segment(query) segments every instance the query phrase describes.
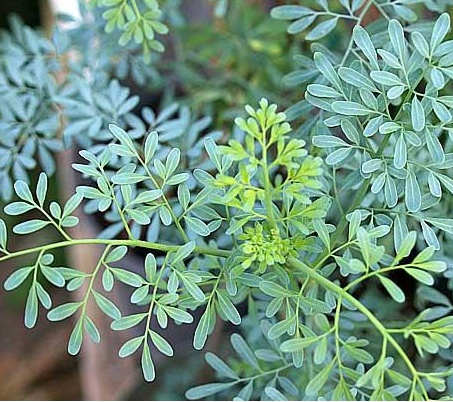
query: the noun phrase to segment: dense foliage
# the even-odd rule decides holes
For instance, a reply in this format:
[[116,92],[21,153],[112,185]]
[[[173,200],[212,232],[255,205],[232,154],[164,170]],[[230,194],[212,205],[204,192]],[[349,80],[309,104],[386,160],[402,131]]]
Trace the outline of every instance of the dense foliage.
[[[86,336],[96,343],[102,338],[86,307],[90,299],[110,318],[113,331],[126,331],[137,326],[141,334],[128,340],[117,353],[122,357],[139,354],[144,378],[151,382],[156,376],[151,345],[169,357],[174,352],[163,331],[171,320],[185,327],[200,313],[193,339],[193,349],[202,350],[221,319],[237,326],[229,341],[236,354],[225,360],[211,352],[205,356],[220,381],[193,387],[185,395],[190,399],[213,397],[248,399],[421,400],[448,397],[453,391],[452,237],[453,154],[451,136],[453,129],[453,40],[449,40],[449,1],[419,0],[396,1],[352,0],[302,2],[272,8],[273,24],[260,24],[260,19],[270,18],[264,11],[241,12],[241,1],[214,1],[217,26],[196,27],[197,36],[185,41],[191,27],[179,10],[179,1],[96,0],[82,12],[91,18],[69,31],[56,30],[51,40],[13,19],[10,33],[2,33],[0,53],[0,129],[0,182],[3,200],[15,199],[3,208],[11,225],[0,219],[0,262],[18,259],[18,266],[3,285],[7,291],[28,283],[24,325],[34,327],[42,305],[50,321],[75,319],[67,350],[77,355]],[[72,166],[86,180],[67,201],[58,202],[50,192],[48,178],[55,170],[52,154],[67,146],[79,146],[82,162]],[[101,257],[88,273],[55,263],[56,251],[90,243],[104,246]],[[145,90],[156,90],[178,76],[184,93],[176,104],[176,91],[164,92],[160,112],[140,103],[125,84],[127,76]],[[104,216],[105,228],[96,239],[75,238],[70,231],[80,220],[74,215],[77,207]],[[28,235],[52,226],[60,238],[19,250],[9,248],[10,225],[13,234]],[[108,296],[117,281],[134,288],[129,302],[140,307],[140,313],[124,315]],[[50,285],[73,291],[84,289],[85,298],[53,307]],[[122,259],[136,248],[145,252],[142,269],[132,272],[122,267]],[[159,55],[168,25],[177,57],[172,63]],[[231,14],[242,17],[250,31],[244,32]],[[364,25],[371,12],[378,15],[370,25]],[[293,71],[286,71],[296,50]],[[88,36],[98,38],[85,47]],[[44,171],[34,180],[34,171]]]

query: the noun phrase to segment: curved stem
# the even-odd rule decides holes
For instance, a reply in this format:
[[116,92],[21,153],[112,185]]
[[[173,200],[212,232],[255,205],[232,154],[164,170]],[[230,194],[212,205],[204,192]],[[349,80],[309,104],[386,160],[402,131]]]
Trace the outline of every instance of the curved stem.
[[419,384],[423,394],[426,399],[429,399],[427,392],[421,380],[418,372],[411,360],[397,341],[388,331],[387,329],[373,313],[357,299],[342,288],[316,272],[311,268],[302,262],[293,257],[290,257],[287,262],[293,268],[300,270],[314,280],[323,287],[333,292],[353,305],[363,314],[367,317],[367,318],[381,334],[382,337],[386,339],[389,344],[391,344],[402,359],[411,373],[415,381]]
[[[49,250],[79,245],[111,245],[109,246],[123,245],[134,248],[134,247],[138,247],[153,250],[157,250],[167,252],[175,252],[182,246],[174,245],[169,245],[144,241],[130,239],[126,240],[120,239],[71,239],[73,240],[62,241],[9,253],[9,254],[0,257],[0,263],[17,257],[36,253]],[[198,254],[205,254],[225,258],[230,256],[231,252],[226,250],[212,248],[207,246],[196,246],[194,252]]]

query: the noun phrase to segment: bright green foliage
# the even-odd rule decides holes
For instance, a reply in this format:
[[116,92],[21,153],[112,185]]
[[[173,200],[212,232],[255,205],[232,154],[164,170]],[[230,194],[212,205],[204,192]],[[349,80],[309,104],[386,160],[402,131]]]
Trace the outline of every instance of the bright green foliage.
[[[69,79],[57,87],[51,101],[66,108],[66,142],[83,132],[76,141],[85,146],[79,153],[84,163],[74,163],[74,169],[88,179],[65,204],[56,203],[48,189],[48,175],[43,172],[31,187],[24,178],[14,177],[15,199],[3,208],[6,214],[19,219],[10,226],[17,236],[54,228],[60,239],[14,252],[8,246],[9,225],[0,219],[0,263],[17,259],[21,263],[3,284],[6,290],[28,285],[24,325],[34,327],[42,304],[51,322],[76,317],[68,345],[69,354],[78,354],[86,336],[98,343],[102,337],[86,309],[91,299],[110,320],[113,331],[125,331],[130,337],[117,352],[121,358],[138,353],[144,378],[151,382],[156,376],[154,349],[169,357],[175,354],[167,330],[172,320],[182,330],[200,314],[193,337],[193,349],[202,350],[220,319],[241,328],[229,338],[233,353],[225,359],[208,352],[206,358],[219,380],[190,388],[185,397],[194,400],[217,395],[229,399],[416,400],[446,397],[452,394],[453,356],[451,240],[453,220],[448,217],[453,193],[451,139],[453,102],[450,88],[453,62],[448,12],[425,24],[414,24],[424,5],[435,13],[443,12],[450,2],[318,1],[281,5],[271,12],[275,18],[292,21],[288,31],[316,42],[348,26],[352,32],[332,51],[318,43],[312,45],[313,56],[296,56],[301,69],[288,74],[285,80],[302,99],[283,112],[263,98],[257,107],[245,105],[246,116],[238,112],[232,133],[206,132],[212,119],[192,117],[188,107],[169,104],[156,113],[144,106],[139,117],[132,112],[138,101],[129,91],[96,70],[86,53],[80,66],[72,66]],[[109,29],[115,25],[138,42],[146,40],[138,33],[148,17],[135,9],[136,2],[96,2],[110,8],[106,14]],[[69,267],[55,266],[55,250],[89,244],[98,244],[104,249],[95,266],[83,273]],[[73,238],[69,229],[79,223],[73,212],[82,204],[87,213],[102,213],[109,226],[95,239]],[[122,313],[109,294],[117,282],[132,288],[130,303],[141,309]],[[85,293],[81,299],[53,307],[48,284]],[[132,273],[124,262],[133,247],[147,251],[141,269]],[[15,93],[18,86],[6,66],[0,73],[5,93]],[[362,23],[373,5],[383,18],[368,29]],[[2,141],[2,149],[17,152],[22,144],[13,134],[11,142]],[[4,122],[23,115],[2,106],[0,117]],[[217,1],[217,16],[228,15],[231,2]],[[83,68],[92,68],[95,80],[83,80]],[[21,139],[40,141],[40,136],[27,131]],[[241,314],[238,305],[247,301],[247,313]],[[0,172],[9,179],[10,164]],[[31,210],[40,216],[28,219],[26,215]],[[145,6],[157,10],[155,0]],[[47,126],[52,134],[58,125]]]
[[260,224],[256,224],[254,228],[248,227],[245,229],[245,233],[238,236],[239,239],[244,241],[242,248],[242,252],[247,256],[246,260],[241,263],[244,268],[248,268],[255,261],[259,262],[259,268],[258,273],[264,272],[267,266],[271,266],[275,264],[284,264],[291,253],[292,249],[291,241],[288,239],[281,239],[277,229],[270,229],[268,234],[263,234],[263,226]]

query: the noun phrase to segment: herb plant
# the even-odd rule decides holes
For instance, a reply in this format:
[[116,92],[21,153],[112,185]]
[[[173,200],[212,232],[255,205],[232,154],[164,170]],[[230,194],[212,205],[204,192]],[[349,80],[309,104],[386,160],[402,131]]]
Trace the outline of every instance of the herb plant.
[[[164,355],[173,356],[173,348],[164,335],[170,319],[183,326],[194,321],[195,310],[202,312],[193,337],[193,348],[201,351],[221,318],[237,327],[229,342],[237,355],[224,360],[210,351],[205,358],[220,380],[192,387],[185,396],[194,400],[219,394],[223,398],[279,400],[290,399],[377,400],[446,398],[453,392],[453,321],[451,297],[453,220],[449,217],[453,197],[452,109],[453,43],[450,39],[449,1],[322,0],[277,6],[271,11],[272,18],[291,21],[287,32],[314,43],[294,60],[300,68],[286,75],[281,92],[298,99],[283,112],[266,98],[246,107],[235,119],[235,129],[207,133],[212,118],[192,116],[189,108],[171,103],[156,114],[148,105],[135,112],[139,100],[115,78],[117,65],[137,78],[149,73],[158,80],[160,60],[152,50],[162,50],[154,33],[164,33],[178,18],[178,2],[98,1],[108,31],[97,62],[80,48],[80,58],[70,61],[66,78],[58,82],[54,78],[68,49],[79,47],[76,34],[61,32],[51,41],[15,21],[12,33],[3,35],[0,90],[7,101],[0,104],[2,198],[17,197],[4,208],[5,213],[21,221],[8,225],[0,219],[0,262],[18,260],[18,266],[3,285],[7,291],[29,283],[24,325],[34,327],[41,305],[50,321],[75,320],[67,351],[77,355],[86,337],[97,343],[102,337],[85,307],[90,299],[110,318],[114,332],[137,327],[142,332],[122,345],[118,356],[139,355],[144,378],[151,382],[156,376],[151,345]],[[83,162],[72,165],[86,180],[67,201],[59,202],[49,195],[48,177],[56,170],[49,153],[77,142]],[[87,273],[54,263],[57,250],[88,244],[104,246],[97,264]],[[103,214],[108,225],[97,239],[73,238],[70,229],[79,223],[74,211],[82,205],[87,213]],[[9,225],[16,235],[29,235],[50,226],[61,238],[16,251],[8,246]],[[134,288],[129,301],[143,311],[125,316],[108,296],[117,281]],[[49,284],[72,291],[84,289],[85,298],[53,307]],[[135,248],[146,253],[141,271],[132,272],[121,267],[122,259]],[[217,1],[217,18],[225,18],[233,2]],[[43,171],[35,181],[29,179],[28,171],[39,165]],[[380,16],[368,26],[364,26],[371,9]],[[331,36],[339,38],[334,48],[329,49]],[[100,18],[90,29],[104,28]],[[434,19],[418,20],[423,15],[436,15]],[[26,217],[33,210],[40,218]],[[102,288],[94,286],[101,277]],[[150,325],[155,315],[157,326]]]

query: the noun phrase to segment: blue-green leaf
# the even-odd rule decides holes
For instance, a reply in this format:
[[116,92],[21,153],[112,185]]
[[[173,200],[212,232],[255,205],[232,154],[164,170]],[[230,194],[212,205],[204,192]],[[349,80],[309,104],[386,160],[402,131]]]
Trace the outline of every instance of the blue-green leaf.
[[121,313],[114,303],[101,294],[93,290],[92,293],[94,297],[96,303],[101,310],[108,316],[115,320],[117,320],[121,317]]
[[156,131],[152,131],[154,132],[149,133],[147,137],[146,138],[144,148],[144,159],[145,165],[148,165],[149,163],[152,159],[154,155],[157,148],[158,142],[158,135]]
[[413,277],[418,281],[426,285],[431,286],[434,284],[434,279],[432,275],[425,271],[419,269],[409,268],[405,268],[406,272]]
[[342,139],[341,138],[330,135],[318,135],[314,137],[312,141],[315,146],[322,148],[347,147],[349,145]]
[[306,35],[305,39],[309,41],[312,41],[320,39],[324,37],[330,33],[336,26],[338,22],[338,17],[334,17],[334,18],[329,19],[318,24]]
[[29,290],[25,308],[24,323],[27,328],[33,328],[36,323],[38,315],[38,299],[35,286],[32,286]]
[[39,205],[43,206],[47,192],[48,184],[47,175],[44,173],[40,173],[36,188],[36,193]]
[[190,400],[201,399],[220,392],[225,390],[231,387],[237,383],[235,381],[230,383],[213,383],[197,386],[190,389],[185,393],[186,398]]
[[282,343],[280,348],[282,352],[288,353],[292,353],[300,351],[304,349],[317,342],[319,342],[318,341],[317,337],[306,337],[304,338],[291,339]]
[[435,24],[431,35],[430,42],[430,48],[432,54],[436,49],[442,42],[450,29],[450,17],[448,13],[443,13],[437,20]]
[[287,31],[290,34],[297,34],[305,30],[306,29],[316,20],[317,16],[316,14],[311,14],[313,15],[308,15],[301,18],[295,21],[288,26]]
[[155,370],[151,355],[150,349],[147,343],[145,341],[143,349],[141,360],[141,364],[143,375],[146,381],[150,382],[154,380],[155,378]]
[[373,111],[363,105],[356,102],[348,101],[336,101],[332,103],[332,109],[336,112],[340,114],[354,116],[367,116],[373,113]]
[[407,48],[406,41],[404,35],[404,31],[402,26],[398,20],[390,20],[388,27],[388,31],[391,43],[394,50],[398,55],[400,60],[404,63],[407,53]]
[[13,232],[17,234],[27,234],[35,232],[43,228],[49,224],[51,222],[37,219],[33,219],[28,221],[20,223],[13,227]]
[[453,235],[453,219],[445,218],[431,218],[425,217],[424,220],[425,220],[433,225],[439,229],[440,229],[452,235]]
[[311,15],[313,12],[311,9],[303,6],[295,5],[283,5],[275,7],[271,10],[271,14],[272,18],[284,20],[288,20],[297,19],[307,15]]
[[141,313],[139,314],[135,314],[123,317],[117,319],[111,323],[111,328],[114,330],[123,330],[131,328],[137,325],[144,320],[144,318],[148,315],[145,313]]
[[81,317],[77,322],[71,333],[70,338],[68,344],[68,353],[72,355],[74,355],[78,354],[81,348],[83,340],[83,321]]
[[370,74],[371,78],[376,82],[384,85],[391,86],[404,86],[404,84],[398,76],[392,73],[385,71],[372,71]]
[[112,267],[110,268],[111,274],[112,272],[115,277],[115,278],[124,283],[133,287],[140,287],[144,282],[143,278],[139,275],[133,272],[118,268],[114,268]]
[[173,148],[169,153],[166,158],[165,167],[167,178],[171,176],[174,172],[178,166],[180,161],[180,150],[176,148]]
[[39,282],[35,282],[37,283],[35,284],[38,298],[44,308],[49,309],[50,309],[52,305],[52,301],[50,295],[43,287]]
[[175,264],[185,259],[190,256],[190,254],[194,251],[195,247],[195,242],[191,241],[190,241],[179,248],[173,256],[173,263]]
[[222,170],[221,157],[218,147],[214,140],[210,137],[207,137],[204,141],[205,148],[211,161],[212,161],[217,170],[220,171]]
[[419,185],[416,177],[414,172],[410,171],[408,174],[405,185],[405,201],[407,209],[411,212],[416,212],[420,210],[421,206],[421,194]]
[[205,354],[205,359],[208,364],[219,374],[228,378],[234,379],[238,379],[238,377],[236,373],[221,359],[214,354],[214,353],[209,352]]
[[157,199],[162,196],[162,191],[159,189],[155,189],[153,190],[147,190],[142,192],[137,195],[133,201],[134,204],[142,204],[149,203],[156,200]]
[[421,33],[417,31],[416,31],[411,34],[412,41],[414,45],[415,50],[419,52],[423,57],[428,58],[429,58],[430,54],[429,44]]
[[412,101],[411,114],[412,127],[413,127],[415,131],[422,131],[425,127],[426,122],[424,109],[421,103],[418,99],[416,95],[414,95],[414,97]]
[[238,312],[236,308],[229,298],[228,298],[221,289],[216,292],[218,302],[218,306],[220,310],[231,323],[238,326],[241,322],[241,317]]
[[382,284],[394,300],[399,303],[403,303],[405,301],[405,297],[404,293],[398,285],[397,285],[390,279],[381,275],[377,275]]
[[34,203],[32,194],[29,187],[27,183],[21,180],[19,180],[14,183],[14,187],[15,191],[19,198],[20,198],[25,201],[32,203]]
[[407,149],[405,139],[403,134],[400,134],[396,142],[394,154],[394,164],[395,168],[400,169],[404,168],[406,166],[407,160]]
[[52,267],[41,264],[40,265],[40,269],[42,273],[49,282],[58,287],[64,287],[65,283],[65,279],[64,278],[58,270]]
[[16,288],[22,284],[29,275],[30,273],[34,268],[33,266],[28,266],[19,269],[12,273],[5,282],[4,285],[4,289],[8,291],[12,290]]
[[443,148],[439,140],[436,135],[434,135],[431,131],[427,131],[425,136],[428,149],[429,152],[435,163],[443,163],[445,159],[445,156]]
[[311,84],[307,86],[307,91],[312,95],[317,97],[326,98],[335,98],[342,97],[341,93],[340,93],[334,89],[328,86],[320,84]]
[[354,148],[339,148],[328,155],[326,159],[326,163],[329,165],[336,165],[343,161],[345,159],[352,153],[353,149]]
[[85,315],[83,318],[83,325],[85,330],[88,334],[91,340],[95,343],[99,343],[101,339],[101,337],[99,331],[97,327],[89,316]]
[[266,395],[270,398],[271,401],[287,401],[287,398],[279,391],[274,387],[268,386],[266,388],[265,386],[265,391]]
[[108,253],[108,254],[104,259],[105,263],[109,263],[116,262],[120,260],[126,255],[127,251],[127,247],[123,245],[116,247]]
[[131,355],[136,352],[139,347],[141,346],[144,341],[144,337],[143,336],[139,336],[131,339],[124,343],[121,347],[118,353],[119,357],[123,358]]
[[379,66],[377,60],[377,55],[376,50],[371,40],[369,35],[364,28],[359,25],[355,25],[353,32],[353,37],[354,41],[357,45],[362,51],[370,62],[373,69],[378,70]]
[[157,265],[156,260],[153,254],[149,253],[148,253],[145,259],[145,265],[144,263],[145,269],[146,277],[148,281],[152,282],[153,281],[157,271]]
[[156,332],[151,330],[150,332],[150,336],[153,343],[158,350],[162,353],[167,356],[173,356],[173,349],[171,345],[160,335]]
[[50,311],[47,315],[48,320],[53,321],[60,321],[65,319],[71,316],[81,307],[83,303],[81,302],[69,302],[71,303],[66,303],[56,307]]
[[316,52],[313,57],[315,64],[317,68],[330,83],[334,85],[336,89],[341,90],[342,86],[341,81],[338,76],[332,65],[326,56],[322,53]]
[[3,219],[0,219],[0,248],[3,248],[1,249],[6,250],[7,244],[7,237],[8,237],[6,225]]
[[381,125],[383,121],[383,117],[382,116],[378,116],[369,120],[369,121],[365,127],[363,134],[366,137],[370,137],[376,133]]
[[380,159],[374,158],[376,159],[371,159],[367,161],[362,164],[362,171],[365,173],[371,173],[376,171],[380,169],[382,165],[382,160]]
[[328,380],[334,366],[335,360],[331,360],[329,364],[323,367],[308,383],[305,391],[307,395],[316,395]]
[[360,89],[365,88],[371,91],[378,91],[376,87],[372,81],[366,76],[361,73],[360,72],[348,67],[341,67],[338,72],[339,76],[346,82]]
[[242,359],[245,363],[246,362],[253,367],[257,369],[261,369],[260,368],[259,364],[255,356],[250,348],[246,342],[241,335],[236,333],[231,335],[230,340],[232,345],[234,349]]
[[192,231],[201,236],[208,236],[211,232],[208,226],[201,220],[195,217],[188,216],[184,216],[184,220],[187,225]]
[[132,151],[136,156],[137,152],[133,143],[129,135],[121,128],[116,125],[110,123],[109,128],[110,132],[120,141],[120,143],[124,145],[131,151]]

